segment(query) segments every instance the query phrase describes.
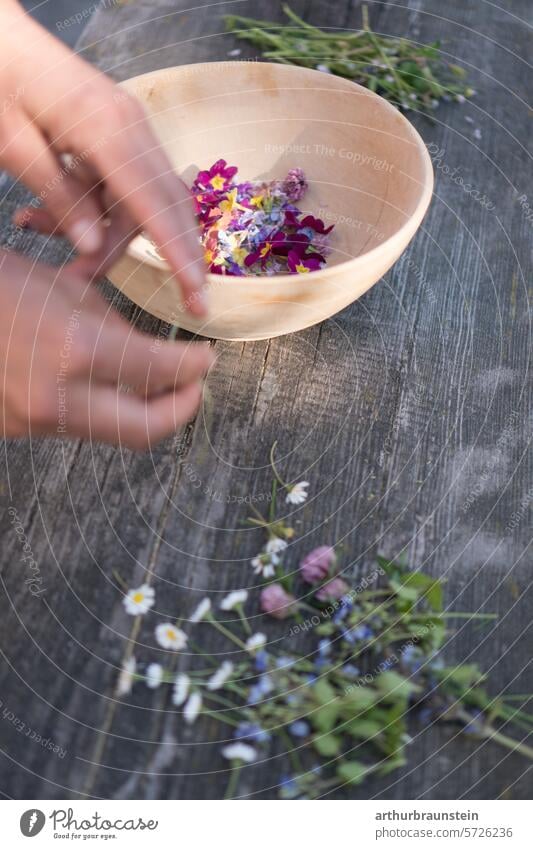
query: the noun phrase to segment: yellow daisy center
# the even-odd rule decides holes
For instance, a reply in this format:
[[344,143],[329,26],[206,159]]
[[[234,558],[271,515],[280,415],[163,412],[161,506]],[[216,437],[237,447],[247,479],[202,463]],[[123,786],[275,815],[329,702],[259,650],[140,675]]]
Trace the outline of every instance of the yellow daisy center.
[[132,598],[134,602],[138,604],[142,602],[144,598],[144,594],[141,592],[137,592],[133,594]]
[[166,631],[166,635],[169,640],[174,640],[176,636],[175,632],[172,628],[168,628]]

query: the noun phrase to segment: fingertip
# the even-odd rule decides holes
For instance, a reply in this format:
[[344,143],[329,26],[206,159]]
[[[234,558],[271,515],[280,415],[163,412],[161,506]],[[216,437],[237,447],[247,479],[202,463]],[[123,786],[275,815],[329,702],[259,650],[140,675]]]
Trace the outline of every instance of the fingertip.
[[68,235],[73,245],[80,254],[87,255],[93,254],[100,250],[103,244],[103,232],[99,222],[86,218],[77,220],[68,225]]

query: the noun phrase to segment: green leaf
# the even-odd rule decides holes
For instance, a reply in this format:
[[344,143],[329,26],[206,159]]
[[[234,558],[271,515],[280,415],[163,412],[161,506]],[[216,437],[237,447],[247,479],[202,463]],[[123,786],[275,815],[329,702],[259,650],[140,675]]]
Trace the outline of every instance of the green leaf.
[[346,724],[343,728],[347,734],[357,739],[369,740],[376,737],[382,732],[383,727],[379,722],[368,719],[355,719]]
[[355,784],[360,784],[364,779],[369,769],[367,765],[361,762],[353,760],[355,761],[347,761],[341,764],[337,768],[337,775],[345,781]]
[[343,716],[351,716],[355,713],[357,714],[371,707],[377,700],[378,696],[375,690],[371,687],[367,685],[355,686],[346,693],[342,700],[340,705]]
[[329,682],[323,677],[313,684],[311,690],[314,698],[321,704],[328,704],[338,698],[335,690]]
[[317,626],[315,630],[317,634],[321,636],[326,635],[331,635],[336,629],[334,623],[327,622],[321,624]]
[[387,759],[379,768],[379,775],[384,776],[398,769],[406,764],[407,760],[403,754],[397,754]]
[[419,689],[419,688],[401,675],[393,671],[385,671],[378,676],[376,680],[376,685],[379,691],[386,697],[392,696],[395,699],[405,699],[413,692]]
[[451,682],[462,689],[467,689],[483,681],[486,676],[482,673],[476,664],[466,664],[461,666],[441,668],[438,672],[438,678],[448,683]]
[[326,757],[332,757],[338,754],[341,748],[341,738],[331,734],[324,734],[319,736],[315,736],[312,741],[314,747],[319,754]]
[[340,705],[338,701],[328,705],[326,705],[315,711],[310,718],[313,726],[315,729],[321,732],[329,732],[334,728],[339,714],[339,709]]

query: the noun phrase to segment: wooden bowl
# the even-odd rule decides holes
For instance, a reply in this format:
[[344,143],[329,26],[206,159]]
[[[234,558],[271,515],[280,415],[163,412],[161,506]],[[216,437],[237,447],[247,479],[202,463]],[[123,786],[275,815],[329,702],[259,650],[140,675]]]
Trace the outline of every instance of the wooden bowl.
[[284,178],[290,168],[303,167],[310,186],[299,207],[336,225],[331,235],[331,253],[324,269],[306,274],[238,278],[208,275],[210,314],[203,320],[195,319],[181,306],[177,284],[148,241],[141,236],[134,240],[108,276],[135,303],[162,319],[199,334],[229,340],[257,340],[298,331],[333,315],[361,296],[392,266],[417,231],[430,201],[434,181],[431,161],[422,139],[409,122],[388,102],[363,87],[325,73],[270,63],[237,61],[205,63],[159,70],[125,81],[124,87],[144,104],[155,130],[177,171],[189,186],[198,170],[221,158],[238,167],[241,180]]

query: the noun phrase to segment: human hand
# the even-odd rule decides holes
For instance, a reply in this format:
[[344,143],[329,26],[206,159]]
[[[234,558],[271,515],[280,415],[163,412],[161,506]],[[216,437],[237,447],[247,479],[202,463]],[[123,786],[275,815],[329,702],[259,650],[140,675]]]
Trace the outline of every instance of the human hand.
[[[67,270],[54,269],[8,253],[0,253],[0,361],[3,365],[0,385],[3,431],[0,436],[13,437],[43,434],[68,435],[121,444],[134,449],[144,449],[174,431],[195,413],[201,398],[201,382],[214,358],[208,345],[163,341],[139,332],[110,307],[93,286]],[[130,386],[130,392],[120,391],[123,384]]]
[[205,271],[191,197],[154,136],[140,104],[104,75],[78,57],[28,17],[15,0],[2,0],[0,7],[0,49],[3,67],[0,73],[0,165],[26,184],[42,202],[42,208],[22,210],[16,217],[16,223],[66,235],[81,255],[77,268],[85,273],[101,273],[124,251],[128,242],[142,229],[149,234],[179,280],[187,309],[196,316],[205,314]]

